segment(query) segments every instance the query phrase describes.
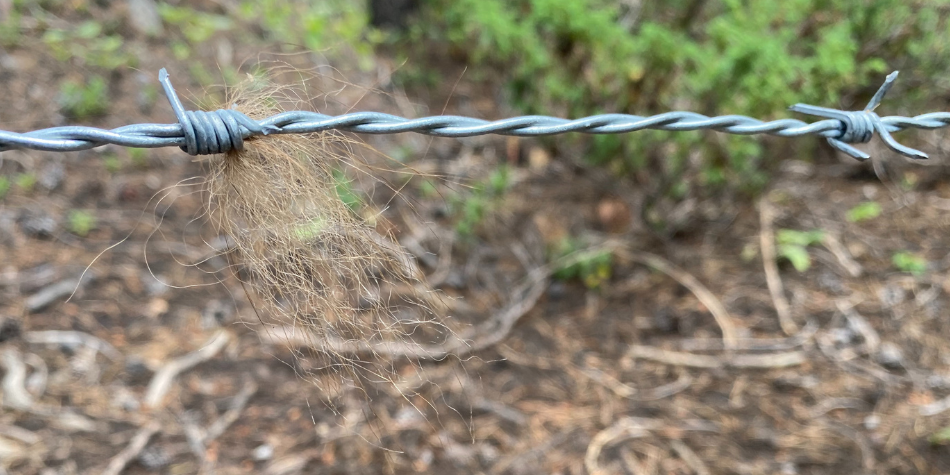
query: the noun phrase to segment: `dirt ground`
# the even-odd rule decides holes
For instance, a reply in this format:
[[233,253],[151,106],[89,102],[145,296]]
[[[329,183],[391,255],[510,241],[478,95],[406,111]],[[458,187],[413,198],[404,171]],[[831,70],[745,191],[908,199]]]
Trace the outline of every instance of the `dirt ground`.
[[[443,177],[428,195],[412,180],[395,200],[383,187],[358,189],[391,224],[390,232],[416,256],[431,282],[453,301],[453,316],[478,347],[464,355],[432,359],[396,358],[389,362],[398,382],[345,383],[332,369],[310,367],[309,351],[262,326],[240,282],[225,272],[224,243],[204,216],[203,165],[177,149],[153,149],[142,156],[115,146],[65,154],[15,150],[0,154],[0,174],[14,182],[25,173],[36,178],[31,186],[14,185],[0,201],[0,474],[141,473],[339,473],[626,473],[727,474],[950,473],[950,326],[945,313],[950,306],[950,189],[945,180],[947,138],[940,131],[917,136],[931,163],[907,164],[874,143],[866,148],[880,160],[862,165],[827,153],[810,160],[773,151],[782,169],[759,201],[720,203],[687,201],[676,212],[707,217],[672,237],[656,235],[641,223],[638,189],[577,157],[568,138],[544,143],[495,137],[436,139],[411,134],[356,138],[422,172]],[[262,61],[278,59],[323,73],[314,107],[328,113],[370,109],[412,117],[443,112],[492,118],[510,115],[490,86],[453,80],[413,96],[386,81],[394,62],[381,55],[374,71],[340,63],[329,69],[317,53],[282,56],[255,43],[222,34],[195,51],[197,59],[247,72]],[[56,99],[61,82],[88,74],[85,65],[58,61],[27,27],[23,41],[0,52],[0,130],[25,131],[73,122],[63,116]],[[152,107],[141,96],[165,66],[185,99],[206,95],[167,45],[120,25],[125,40],[146,52],[136,66],[108,74],[109,114],[82,123],[107,128],[142,122],[172,123],[175,117],[161,95]],[[566,236],[583,236],[589,245],[613,255],[611,274],[596,288],[552,278],[545,248]],[[485,176],[503,162],[511,167],[510,187],[470,238],[456,236],[448,196]],[[824,232],[807,250],[812,265],[804,273],[776,258],[776,235],[784,229]],[[869,200],[881,204],[879,217],[849,221],[848,211]],[[93,14],[125,25],[125,12],[120,7],[93,9]],[[896,253],[923,260],[896,268]],[[96,217],[92,230],[81,230],[85,215]],[[160,392],[156,381],[174,375]]]

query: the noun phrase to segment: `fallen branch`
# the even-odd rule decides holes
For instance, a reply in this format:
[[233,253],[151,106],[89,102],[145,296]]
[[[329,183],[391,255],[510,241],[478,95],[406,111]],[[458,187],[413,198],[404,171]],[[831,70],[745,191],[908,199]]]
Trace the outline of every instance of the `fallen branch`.
[[688,353],[665,350],[649,346],[637,345],[632,345],[623,358],[637,358],[644,359],[675,366],[681,366],[699,368],[720,368],[725,366],[723,359],[707,355],[699,355]]
[[714,317],[723,335],[723,344],[728,351],[737,348],[737,333],[731,317],[728,312],[718,298],[693,276],[659,256],[645,252],[627,249],[625,255],[635,261],[653,268],[673,278],[692,292],[706,307]]
[[66,346],[72,348],[79,346],[84,346],[92,348],[96,350],[113,361],[121,361],[123,357],[122,353],[106,341],[87,333],[76,331],[66,331],[51,330],[47,331],[29,331],[24,334],[25,341],[36,344],[52,344]]
[[[605,446],[620,440],[647,437],[651,432],[674,428],[674,432],[685,431],[701,431],[718,433],[721,429],[715,424],[707,420],[699,419],[690,419],[684,420],[677,424],[662,420],[638,417],[624,417],[595,435],[588,446],[585,456],[585,467],[589,475],[598,475],[604,473],[598,462],[599,457]],[[705,466],[689,448],[684,445],[675,449],[689,466],[699,473],[706,474],[710,473],[708,469],[704,472],[700,471]],[[685,458],[692,456],[691,461]],[[672,443],[679,442],[673,439]]]
[[422,359],[441,360],[450,355],[461,357],[491,346],[503,340],[520,318],[533,308],[546,289],[551,271],[550,267],[540,267],[530,273],[526,282],[512,292],[512,302],[488,320],[463,336],[452,334],[445,343],[437,345],[427,345],[403,342],[392,342],[370,343],[363,341],[345,340],[333,338],[321,338],[302,328],[286,326],[267,331],[261,337],[269,342],[312,347],[316,350],[342,354],[356,354],[360,353],[382,355],[390,357],[409,357]]
[[767,354],[753,354],[733,355],[725,362],[728,366],[736,368],[756,368],[760,369],[783,368],[797,366],[808,360],[805,353],[801,351],[786,352]]
[[3,351],[0,361],[5,370],[5,374],[0,385],[3,391],[3,406],[15,409],[23,410],[27,410],[33,407],[34,403],[32,397],[25,387],[27,372],[27,368],[20,355],[18,350],[11,347]]
[[768,197],[764,197],[759,201],[760,219],[760,244],[763,262],[767,285],[778,317],[780,326],[786,335],[792,335],[798,332],[797,326],[791,318],[790,304],[784,294],[784,289],[778,269],[775,245],[775,238],[772,224],[774,219],[774,211],[768,201]]
[[100,473],[103,475],[119,475],[131,461],[137,457],[145,447],[152,436],[160,430],[160,424],[156,421],[151,421],[139,430],[131,439],[128,446],[118,454],[111,459],[105,470]]
[[860,277],[863,273],[863,267],[853,259],[845,247],[836,236],[830,233],[825,233],[823,238],[822,243],[835,257],[839,263],[851,277],[855,278]]
[[147,407],[158,407],[166,394],[175,378],[181,373],[199,364],[212,358],[226,346],[230,339],[230,333],[225,330],[220,330],[200,348],[193,352],[172,360],[166,364],[155,373],[146,391],[144,403]]
[[[788,350],[802,346],[816,334],[819,327],[814,320],[809,320],[796,335],[783,338],[741,338],[737,340],[736,351],[777,351]],[[678,347],[684,351],[720,351],[724,349],[721,339],[707,338],[695,338],[693,339],[685,339],[678,341]]]
[[96,278],[95,273],[90,270],[83,275],[73,278],[67,278],[49,286],[45,287],[25,300],[26,310],[30,313],[36,312],[48,306],[59,299],[73,295],[79,290],[81,286],[90,282]]
[[711,475],[710,471],[696,453],[680,440],[672,439],[670,442],[672,448],[683,461],[698,475]]
[[640,418],[627,417],[619,420],[610,426],[601,431],[596,434],[589,444],[586,452],[584,461],[587,472],[591,475],[598,475],[604,472],[598,462],[599,457],[605,446],[621,439],[642,438],[650,435],[650,429],[658,428],[652,424],[644,424],[644,420]]
[[801,351],[774,353],[727,355],[722,356],[700,355],[689,353],[672,351],[644,345],[632,345],[623,358],[640,358],[675,366],[679,366],[710,369],[730,367],[739,368],[758,368],[762,369],[791,367],[799,365],[808,360],[805,353]]
[[213,441],[222,435],[227,429],[231,425],[238,419],[249,401],[257,391],[258,387],[251,379],[247,380],[242,388],[232,401],[227,411],[207,428],[203,441],[206,445]]

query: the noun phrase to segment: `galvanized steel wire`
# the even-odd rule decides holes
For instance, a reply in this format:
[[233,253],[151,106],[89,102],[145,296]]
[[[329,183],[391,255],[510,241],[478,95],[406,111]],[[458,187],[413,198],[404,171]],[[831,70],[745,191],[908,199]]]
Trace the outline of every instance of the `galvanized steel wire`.
[[243,149],[243,141],[250,137],[273,134],[302,134],[333,130],[370,134],[392,134],[410,132],[443,137],[466,137],[490,134],[529,137],[577,132],[591,134],[619,134],[649,129],[671,131],[713,130],[738,135],[766,134],[784,137],[815,135],[825,137],[833,147],[859,160],[866,160],[870,156],[853,147],[851,143],[866,143],[877,133],[893,151],[915,159],[927,159],[927,154],[897,143],[890,133],[910,128],[935,129],[950,126],[950,113],[938,112],[909,117],[896,116],[880,117],[874,111],[897,77],[897,72],[891,73],[863,111],[846,111],[802,104],[793,105],[790,110],[825,119],[810,123],[795,119],[782,119],[767,122],[741,115],[710,117],[692,112],[669,112],[647,117],[624,114],[603,114],[571,120],[539,115],[517,117],[495,121],[459,116],[436,116],[411,119],[378,112],[358,112],[335,116],[305,111],[285,112],[257,121],[235,110],[186,111],[174,90],[164,67],[158,76],[178,120],[176,124],[135,124],[108,130],[83,126],[56,127],[22,133],[0,131],[0,151],[21,148],[60,152],[86,150],[108,144],[141,148],[178,146],[191,155],[208,155]]

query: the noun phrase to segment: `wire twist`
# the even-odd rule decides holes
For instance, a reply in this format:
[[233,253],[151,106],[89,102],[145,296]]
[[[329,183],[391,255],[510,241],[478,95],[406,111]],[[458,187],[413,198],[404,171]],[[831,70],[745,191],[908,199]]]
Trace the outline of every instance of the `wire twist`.
[[304,111],[285,112],[257,121],[235,110],[186,111],[172,86],[164,67],[158,75],[178,122],[174,124],[134,124],[110,130],[81,126],[56,127],[22,133],[0,131],[0,151],[21,148],[61,152],[85,150],[108,144],[144,148],[175,146],[192,155],[219,154],[242,149],[246,138],[259,135],[320,132],[333,129],[368,134],[391,134],[409,132],[445,137],[464,137],[493,134],[527,137],[577,132],[591,134],[617,134],[649,129],[671,131],[711,130],[738,135],[766,134],[784,137],[815,135],[824,136],[831,146],[859,160],[865,160],[871,157],[850,144],[867,143],[877,132],[888,147],[898,153],[916,159],[927,159],[927,154],[898,143],[890,133],[910,128],[935,129],[950,126],[950,112],[937,112],[910,117],[892,116],[882,118],[874,112],[896,79],[899,72],[892,72],[862,111],[846,111],[798,103],[789,110],[826,119],[811,123],[795,119],[783,119],[767,122],[741,115],[710,117],[693,112],[677,111],[646,117],[624,114],[603,114],[572,120],[546,116],[524,116],[494,121],[458,116],[435,116],[412,119],[376,112],[359,112],[336,116]]

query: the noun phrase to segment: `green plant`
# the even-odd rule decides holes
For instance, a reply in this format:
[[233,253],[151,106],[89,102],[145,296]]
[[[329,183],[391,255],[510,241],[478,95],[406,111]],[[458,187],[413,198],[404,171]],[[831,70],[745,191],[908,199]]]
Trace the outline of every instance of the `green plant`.
[[9,178],[5,176],[0,176],[0,200],[2,200],[7,194],[11,188],[11,182]]
[[27,193],[31,192],[34,188],[37,181],[37,176],[33,173],[29,172],[27,173],[21,173],[15,176],[15,183],[18,188]]
[[928,439],[931,445],[945,445],[950,442],[950,426],[947,426],[933,433]]
[[146,168],[148,164],[147,160],[148,158],[148,152],[146,149],[138,148],[128,148],[129,158],[133,165],[138,168]]
[[847,212],[846,217],[847,221],[855,223],[872,219],[878,217],[881,212],[881,207],[879,203],[872,201],[864,202],[852,208]]
[[802,231],[787,229],[780,229],[776,234],[777,250],[778,256],[789,261],[796,270],[800,272],[805,272],[811,267],[811,259],[807,247],[812,245],[821,243],[824,238],[824,232],[820,230]]
[[43,35],[42,39],[56,59],[60,61],[78,60],[91,66],[111,70],[123,67],[134,67],[137,63],[137,55],[126,49],[124,39],[119,34],[109,34],[104,31],[102,24],[94,20],[87,20],[70,29],[61,29],[55,28],[47,30]]
[[226,16],[198,11],[192,8],[184,6],[175,6],[165,3],[158,4],[159,14],[167,24],[177,27],[184,37],[192,46],[203,43],[210,39],[215,33],[229,30],[233,28],[234,24],[233,20]]
[[467,193],[450,196],[449,203],[450,214],[456,219],[456,230],[462,237],[469,237],[473,235],[477,228],[487,215],[502,199],[510,184],[510,174],[507,166],[503,165],[497,168],[484,180],[473,185]]
[[122,166],[122,163],[117,155],[113,153],[107,153],[103,156],[102,161],[104,166],[109,173],[115,173],[121,170]]
[[381,41],[381,35],[368,27],[368,16],[363,2],[355,2],[348,0],[325,0],[318,2],[290,2],[282,0],[243,0],[239,3],[238,16],[242,20],[259,26],[265,33],[268,40],[294,45],[299,45],[310,51],[317,51],[329,55],[350,54],[347,59],[357,61],[362,68],[370,69],[376,66],[373,56],[373,46]]
[[[925,94],[948,89],[950,30],[945,27],[950,14],[940,1],[869,0],[863,3],[844,0],[722,1],[671,0],[664,2],[617,2],[606,0],[429,0],[423,16],[395,45],[408,61],[394,76],[396,81],[426,76],[416,70],[429,66],[414,52],[444,46],[445,53],[473,65],[466,74],[466,80],[501,79],[514,102],[523,112],[577,117],[603,112],[622,112],[646,115],[674,110],[690,110],[710,115],[741,114],[765,119],[787,117],[786,107],[798,102],[847,107],[862,106],[890,69],[907,70],[912,77],[902,77],[902,84],[916,84],[900,92],[902,100],[885,104],[890,114],[921,105]],[[636,176],[656,203],[727,193],[754,193],[766,183],[775,161],[768,160],[771,141],[736,136],[711,141],[707,134],[653,132],[586,138],[588,159],[615,172]],[[800,147],[813,147],[819,142],[802,140]]]
[[333,170],[333,177],[336,191],[341,201],[355,213],[359,213],[363,205],[363,201],[353,186],[353,182],[340,170]]
[[918,276],[923,274],[927,269],[928,263],[926,259],[914,253],[903,251],[895,253],[892,257],[892,262],[895,268],[902,272],[906,272]]
[[58,100],[61,111],[70,118],[79,120],[105,114],[109,107],[108,86],[105,80],[99,76],[94,76],[84,83],[72,81],[66,81],[61,85]]
[[9,48],[17,46],[22,39],[21,26],[21,16],[19,12],[13,9],[6,18],[0,20],[0,45]]
[[81,237],[87,236],[90,231],[96,227],[96,219],[95,215],[87,211],[79,210],[71,210],[68,215],[68,225],[71,232]]
[[551,252],[552,261],[556,263],[569,261],[556,267],[552,275],[555,279],[563,280],[578,279],[589,289],[599,288],[611,278],[613,267],[613,254],[609,250],[583,251],[579,239],[567,237],[555,244]]

